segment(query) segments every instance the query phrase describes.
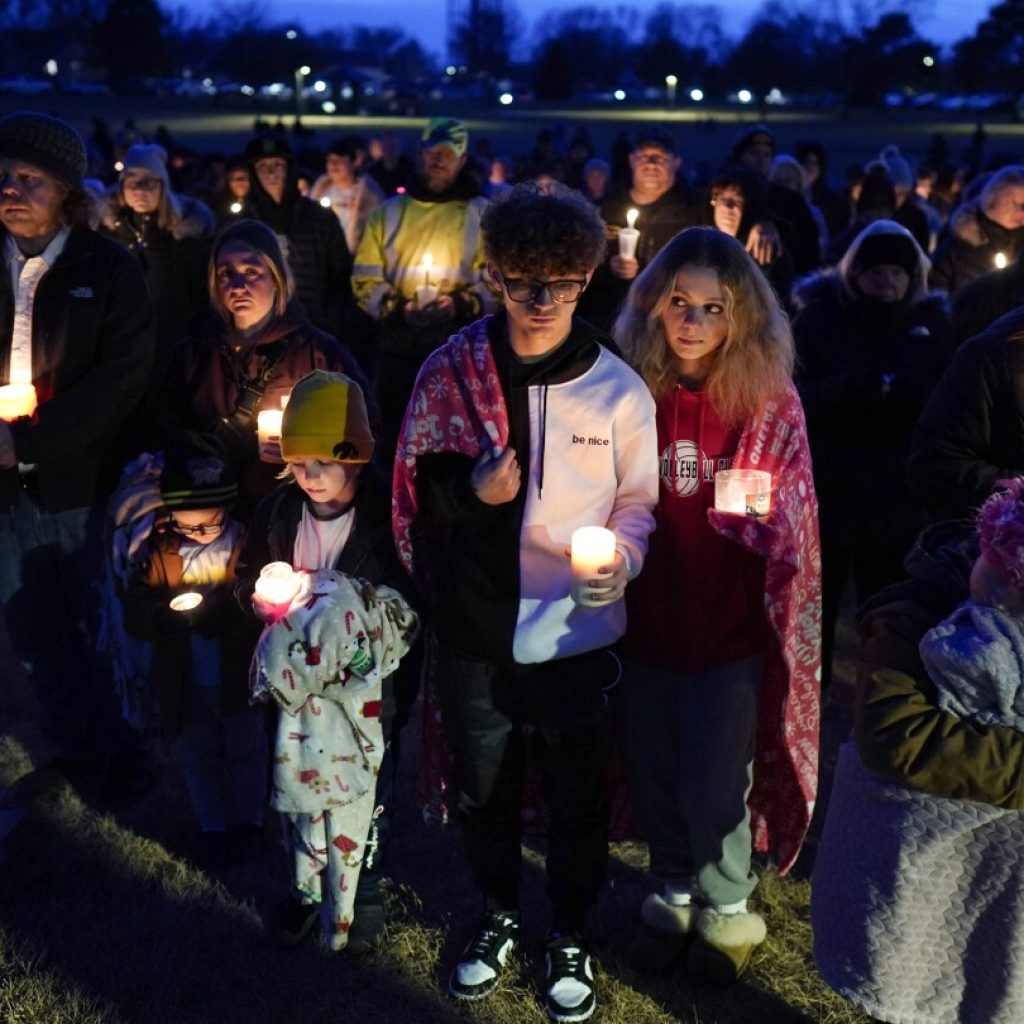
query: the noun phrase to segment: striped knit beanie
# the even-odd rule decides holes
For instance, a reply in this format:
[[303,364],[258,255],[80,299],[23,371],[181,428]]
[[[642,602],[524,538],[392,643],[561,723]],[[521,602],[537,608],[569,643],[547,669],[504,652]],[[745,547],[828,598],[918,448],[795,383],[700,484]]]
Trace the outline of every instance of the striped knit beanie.
[[183,431],[169,436],[164,452],[164,463],[160,485],[164,506],[171,510],[187,510],[221,508],[232,504],[237,496],[237,485],[233,474],[224,456],[206,439],[195,433]]
[[375,442],[370,427],[365,400],[359,385],[344,374],[315,369],[299,380],[294,386],[283,414],[281,432],[281,448],[284,458],[313,458],[351,463],[368,463],[372,456]]
[[70,124],[45,114],[26,111],[19,111],[0,118],[0,157],[21,161],[54,175],[69,187],[80,188],[87,169],[86,147],[81,136]]

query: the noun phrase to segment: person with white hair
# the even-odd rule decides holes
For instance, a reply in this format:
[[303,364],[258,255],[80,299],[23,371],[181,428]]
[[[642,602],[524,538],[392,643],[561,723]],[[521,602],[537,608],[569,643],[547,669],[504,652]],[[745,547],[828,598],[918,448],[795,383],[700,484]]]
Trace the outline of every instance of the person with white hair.
[[965,201],[952,213],[949,225],[949,237],[941,243],[936,253],[932,274],[932,284],[952,294],[969,282],[989,271],[1005,267],[1016,262],[1024,245],[1024,165],[1009,165],[992,174],[981,186],[976,196]]

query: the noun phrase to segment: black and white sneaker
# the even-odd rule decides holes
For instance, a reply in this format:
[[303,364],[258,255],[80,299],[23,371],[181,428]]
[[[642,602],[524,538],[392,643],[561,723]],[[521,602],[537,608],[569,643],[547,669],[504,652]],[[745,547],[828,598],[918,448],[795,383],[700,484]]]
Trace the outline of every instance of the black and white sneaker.
[[591,960],[582,937],[574,932],[549,933],[547,945],[545,1009],[549,1018],[561,1022],[575,1022],[587,1020],[595,1012],[596,998]]
[[454,997],[464,1000],[479,1000],[489,995],[496,988],[509,956],[518,941],[519,925],[518,912],[489,912],[484,915],[476,935],[466,948],[451,974],[449,981],[449,991]]

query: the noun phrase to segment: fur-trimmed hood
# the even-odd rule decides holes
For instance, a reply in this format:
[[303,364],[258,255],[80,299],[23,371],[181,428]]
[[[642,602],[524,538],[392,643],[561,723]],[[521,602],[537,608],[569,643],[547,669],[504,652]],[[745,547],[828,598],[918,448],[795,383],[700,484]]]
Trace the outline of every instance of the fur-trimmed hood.
[[[815,303],[831,301],[838,307],[857,298],[849,292],[837,268],[824,268],[797,280],[794,284],[790,297],[795,313]],[[929,291],[912,304],[917,308],[932,308],[937,312],[949,313],[949,299],[944,291]]]
[[[208,206],[197,198],[186,195],[168,193],[171,222],[167,228],[176,240],[208,237],[214,232],[215,216]],[[98,202],[101,227],[115,236],[122,232],[134,230],[130,209],[123,204],[119,182],[115,183]]]
[[911,304],[915,304],[923,299],[927,294],[928,274],[931,268],[931,261],[908,230],[893,220],[879,219],[870,223],[855,237],[836,267],[843,288],[851,298],[860,297],[853,284],[852,269],[856,264],[858,252],[861,246],[867,238],[880,235],[898,235],[910,241],[917,255],[917,265],[911,280],[906,299]]
[[993,245],[1004,245],[1008,248],[1013,248],[1024,231],[1004,228],[987,217],[981,210],[980,197],[963,202],[951,215],[949,229],[952,236],[975,248]]

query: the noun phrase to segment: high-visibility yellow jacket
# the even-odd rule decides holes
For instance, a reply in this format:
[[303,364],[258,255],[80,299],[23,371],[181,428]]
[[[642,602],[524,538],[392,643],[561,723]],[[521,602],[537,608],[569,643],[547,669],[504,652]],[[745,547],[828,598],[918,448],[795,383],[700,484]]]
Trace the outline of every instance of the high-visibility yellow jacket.
[[405,194],[391,197],[372,212],[355,256],[352,280],[353,293],[360,307],[375,319],[382,319],[406,302],[416,299],[416,287],[425,284],[437,285],[440,295],[452,295],[456,300],[460,320],[470,321],[494,308],[496,300],[483,279],[485,261],[479,220],[488,200],[481,197],[429,202]]

